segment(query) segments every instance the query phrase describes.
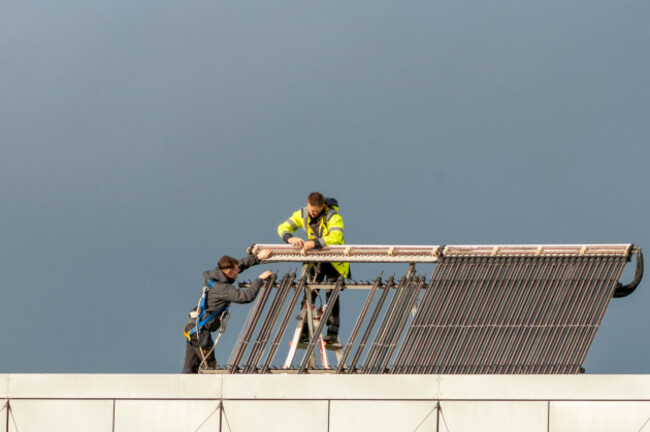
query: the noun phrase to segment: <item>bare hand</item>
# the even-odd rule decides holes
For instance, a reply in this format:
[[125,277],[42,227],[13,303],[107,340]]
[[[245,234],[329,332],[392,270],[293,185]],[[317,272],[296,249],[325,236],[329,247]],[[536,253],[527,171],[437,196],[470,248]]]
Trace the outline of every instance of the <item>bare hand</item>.
[[315,248],[315,243],[312,239],[311,241],[304,242],[302,249],[305,251],[307,251]]
[[298,237],[292,237],[288,239],[288,243],[289,243],[296,248],[302,248],[304,244],[305,243],[303,239]]
[[264,260],[268,258],[272,255],[272,251],[271,249],[267,249],[257,254],[257,258],[260,260]]
[[264,280],[271,276],[274,273],[271,271],[265,271],[258,276],[259,278]]

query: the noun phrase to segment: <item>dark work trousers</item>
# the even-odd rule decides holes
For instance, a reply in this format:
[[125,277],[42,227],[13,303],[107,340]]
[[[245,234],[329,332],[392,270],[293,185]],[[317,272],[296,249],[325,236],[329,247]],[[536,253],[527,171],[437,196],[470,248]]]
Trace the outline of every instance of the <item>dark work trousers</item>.
[[[336,283],[336,282],[340,275],[336,269],[328,262],[322,262],[320,265],[320,270],[316,277],[316,282],[323,282],[327,277],[327,282]],[[340,324],[340,306],[339,297],[332,306],[332,312],[329,317],[327,323],[328,329],[327,334],[338,335]],[[331,296],[332,290],[326,290],[326,301],[328,305]],[[312,291],[312,304],[314,304],[315,300],[318,295],[318,291]],[[316,264],[311,270],[313,275],[315,271]]]
[[[197,373],[202,360],[201,350],[206,353],[211,350],[214,344],[211,334],[208,332],[207,341],[202,343],[206,346],[201,349],[196,341],[191,342],[187,342],[184,365],[183,368],[182,373]],[[207,368],[212,369],[216,369],[217,365],[213,349],[206,359]]]

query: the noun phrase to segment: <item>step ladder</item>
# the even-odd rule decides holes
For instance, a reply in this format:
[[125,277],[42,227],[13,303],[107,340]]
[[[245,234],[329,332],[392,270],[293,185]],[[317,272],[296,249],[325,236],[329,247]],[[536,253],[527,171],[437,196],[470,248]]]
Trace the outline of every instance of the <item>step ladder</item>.
[[[334,351],[337,361],[337,365],[341,361],[343,354],[343,347],[340,342],[328,344],[323,340],[322,333],[325,322],[331,313],[331,308],[335,302],[342,287],[343,283],[342,277],[338,282],[327,304],[320,310],[316,309],[311,300],[311,291],[305,290],[305,300],[299,316],[297,317],[298,321],[293,337],[290,343],[290,348],[283,369],[290,369],[293,363],[297,350],[300,349],[305,350],[305,355],[301,361],[299,373],[303,373],[308,368],[313,369],[317,367],[315,348],[318,348],[321,367],[324,369],[331,369],[326,351]],[[304,325],[308,328],[309,342],[307,343],[301,340]]]
[[[310,343],[314,338],[314,329],[319,326],[321,313],[312,305],[311,310],[312,314],[308,314],[308,306],[306,303],[297,319],[297,325],[292,339],[290,342],[290,347],[283,369],[289,369],[293,363],[297,350],[308,350]],[[340,342],[334,343],[326,343],[323,338],[321,333],[315,340],[315,346],[318,350],[321,368],[326,369],[330,369],[333,367],[329,363],[327,351],[332,351],[335,353],[337,364],[341,362],[343,346]],[[307,364],[309,368],[317,368],[316,353],[312,351]],[[309,341],[302,340],[303,328],[307,323],[309,333]],[[308,324],[309,320],[308,315],[311,315],[311,325]]]

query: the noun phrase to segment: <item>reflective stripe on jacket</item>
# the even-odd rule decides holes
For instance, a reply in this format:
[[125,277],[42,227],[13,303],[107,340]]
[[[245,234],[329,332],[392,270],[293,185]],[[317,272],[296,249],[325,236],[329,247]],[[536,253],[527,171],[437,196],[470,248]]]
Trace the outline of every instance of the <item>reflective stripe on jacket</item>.
[[[288,238],[292,237],[294,232],[301,228],[306,232],[308,240],[314,240],[316,244],[315,248],[319,249],[329,245],[345,244],[344,233],[343,235],[344,224],[336,206],[330,207],[326,205],[323,216],[321,217],[319,226],[318,233],[314,233],[309,223],[309,214],[306,206],[292,214],[290,218],[278,226],[278,235],[286,242]],[[349,263],[345,262],[331,262],[332,266],[344,277],[348,277],[349,273]]]

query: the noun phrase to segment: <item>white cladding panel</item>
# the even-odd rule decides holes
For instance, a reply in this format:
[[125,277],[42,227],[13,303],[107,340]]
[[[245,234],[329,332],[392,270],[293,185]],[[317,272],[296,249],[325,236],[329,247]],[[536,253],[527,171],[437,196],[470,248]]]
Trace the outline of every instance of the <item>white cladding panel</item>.
[[640,402],[631,401],[627,402],[613,401],[595,401],[591,402],[550,402],[550,432],[599,432],[622,431],[650,431],[650,401]]
[[517,400],[650,400],[650,375],[439,375],[440,384],[439,393],[439,399]]
[[158,432],[197,431],[197,432],[218,430],[219,418],[219,401],[187,400],[117,400],[115,408],[115,427],[114,432],[154,431]]
[[6,425],[7,419],[7,415],[8,411],[7,406],[7,400],[1,400],[0,398],[0,430],[2,430],[3,425]]
[[304,375],[290,374],[262,375],[250,375],[229,375],[223,377],[223,397],[231,399],[245,399],[249,398],[262,399],[393,399],[433,399],[437,397],[439,384],[438,376],[432,375],[384,375],[380,377],[376,375],[338,375],[320,374]]
[[45,431],[62,432],[112,432],[113,400],[11,400],[11,417],[9,423],[8,432],[41,432]]
[[247,401],[224,401],[224,419],[222,425],[222,431],[238,431],[293,432],[328,432],[328,401],[302,401],[296,400],[278,401],[270,401],[251,400]]
[[413,401],[395,400],[393,401],[332,401],[330,408],[330,432],[355,432],[366,431],[379,432],[412,431],[416,430],[427,431],[435,430],[436,421],[435,402],[431,401]]
[[472,432],[476,431],[487,432],[547,432],[548,402],[516,401],[441,401],[440,432]]
[[[0,411],[0,432],[61,431],[125,432],[145,430],[168,431],[187,431],[218,430],[220,419],[223,431],[260,430],[267,432],[305,431],[316,432],[434,430],[437,421],[441,431],[529,431],[568,432],[624,430],[650,432],[650,375],[515,376],[447,375],[369,375],[339,376],[322,374],[302,375],[181,375],[35,375],[5,375],[1,383],[11,408]],[[223,415],[218,411],[220,399],[224,405]],[[440,416],[435,409],[438,399],[441,405]]]
[[8,380],[8,397],[13,398],[21,398],[84,399],[88,398],[97,399],[113,398],[122,399],[211,399],[220,397],[222,385],[222,375],[163,374],[11,374]]
[[10,374],[0,374],[0,398],[4,398],[8,396],[8,390]]

